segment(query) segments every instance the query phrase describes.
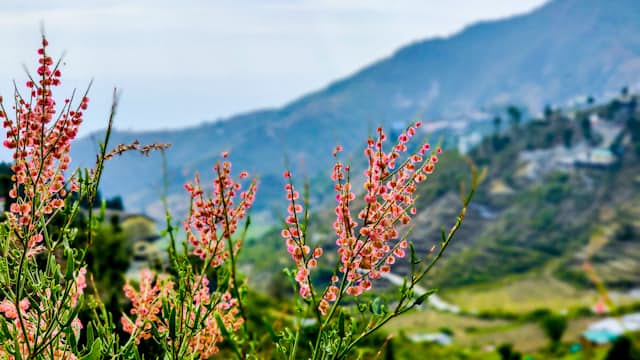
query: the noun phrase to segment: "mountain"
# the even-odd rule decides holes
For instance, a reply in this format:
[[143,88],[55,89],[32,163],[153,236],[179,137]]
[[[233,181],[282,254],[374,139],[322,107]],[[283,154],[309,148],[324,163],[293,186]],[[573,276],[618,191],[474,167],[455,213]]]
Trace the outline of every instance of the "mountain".
[[[471,234],[461,234],[445,262],[433,274],[433,281],[444,287],[491,281],[533,270],[544,270],[552,277],[582,286],[593,285],[582,267],[585,261],[592,263],[598,275],[606,284],[622,288],[634,288],[640,275],[640,253],[633,245],[640,234],[640,176],[640,111],[637,96],[624,96],[624,100],[616,99],[609,103],[576,111],[559,111],[520,127],[492,135],[468,154],[476,163],[489,167],[489,176],[480,188],[470,215],[472,229]],[[432,217],[415,228],[425,229],[413,239],[427,247],[423,239],[437,239],[437,229],[430,229],[429,225],[446,222],[446,217]],[[454,201],[440,204],[446,196],[431,204],[423,204],[422,212],[432,209],[455,207]]]
[[[640,232],[640,97],[627,95],[601,105],[584,107],[578,110],[558,110],[524,124],[509,126],[487,137],[466,155],[478,166],[487,169],[487,176],[476,191],[462,226],[442,259],[426,279],[426,285],[449,289],[481,284],[488,285],[519,276],[536,276],[570,288],[591,287],[592,283],[583,269],[584,262],[591,263],[597,275],[609,286],[627,290],[637,286],[640,275],[640,250],[637,246]],[[461,205],[459,184],[469,182],[469,169],[463,157],[455,150],[443,152],[436,171],[423,186],[418,187],[416,206],[417,212],[408,239],[413,242],[417,254],[428,254],[430,249],[439,247],[441,227],[448,229],[455,221]],[[247,252],[244,258],[252,270],[251,275],[256,284],[271,286],[269,278],[279,276],[278,270],[288,263],[287,254],[279,250],[283,244],[278,228],[247,241]],[[329,226],[336,217],[332,209],[316,212],[309,222],[311,238],[322,240],[326,255],[333,253],[334,229]],[[408,273],[408,262],[395,263],[393,271],[400,274]],[[328,278],[332,275],[330,269],[322,274]]]
[[[281,108],[264,110],[239,115],[217,122],[177,131],[132,132],[114,131],[113,144],[131,142],[134,138],[143,143],[166,142],[174,144],[167,154],[171,194],[181,194],[181,185],[195,171],[209,175],[216,156],[223,150],[231,150],[234,166],[261,176],[262,188],[257,208],[270,209],[281,194],[279,187],[285,153],[294,172],[303,172],[311,177],[328,172],[331,149],[340,142],[348,152],[358,153],[369,129],[378,124],[392,125],[409,121],[423,111],[423,118],[453,121],[481,109],[494,109],[511,103],[537,110],[546,104],[564,103],[579,94],[598,96],[626,85],[635,86],[640,83],[640,24],[636,16],[640,11],[640,3],[636,0],[554,0],[526,15],[473,25],[450,37],[430,39],[401,48],[396,53],[318,91],[300,98]],[[126,154],[107,165],[102,190],[107,195],[122,195],[129,209],[157,214],[161,177],[161,162],[158,155],[142,162],[136,154]],[[72,155],[77,164],[92,165],[99,133],[76,142]],[[182,197],[169,196],[173,203],[180,204]]]

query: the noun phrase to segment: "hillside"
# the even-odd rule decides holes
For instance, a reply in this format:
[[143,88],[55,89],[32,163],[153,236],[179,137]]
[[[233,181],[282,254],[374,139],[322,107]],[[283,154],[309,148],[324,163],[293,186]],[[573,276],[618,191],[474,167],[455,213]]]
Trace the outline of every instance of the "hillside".
[[[181,184],[196,170],[205,175],[209,173],[215,154],[231,149],[235,165],[261,176],[263,185],[256,207],[269,210],[274,206],[272,185],[278,184],[285,154],[289,157],[291,166],[312,176],[329,165],[331,148],[337,143],[342,143],[347,151],[359,152],[357,147],[372,126],[382,123],[388,125],[407,122],[424,110],[423,118],[458,121],[458,131],[463,131],[469,119],[486,120],[477,110],[484,108],[491,109],[513,103],[537,109],[548,103],[563,103],[579,94],[599,95],[609,90],[616,90],[625,85],[636,85],[640,80],[640,24],[634,14],[640,13],[640,3],[634,0],[555,0],[527,15],[473,25],[454,36],[420,41],[400,49],[394,54],[316,92],[302,97],[281,108],[257,111],[179,131],[131,132],[115,131],[112,143],[127,143],[137,139],[144,143],[165,142],[173,144],[168,157],[172,194],[181,194]],[[123,194],[127,208],[157,214],[161,177],[159,155],[141,162],[137,155],[126,155],[108,164],[102,188],[105,195]],[[73,150],[74,160],[86,165],[94,162],[96,134],[77,143]]]
[[[446,261],[434,274],[435,284],[451,286],[492,281],[515,274],[544,269],[557,278],[582,286],[592,286],[581,267],[584,261],[592,262],[599,276],[610,285],[625,288],[636,286],[640,273],[640,255],[632,244],[638,239],[640,207],[640,121],[636,97],[627,97],[622,100],[616,100],[605,105],[574,111],[557,111],[520,127],[514,127],[488,138],[469,154],[475,162],[488,167],[489,177],[479,190],[475,203],[477,211],[471,214],[471,236],[462,233]],[[426,204],[426,211],[443,205]],[[433,232],[428,238],[435,239]]]
[[[449,329],[457,346],[440,347],[451,350],[441,358],[474,358],[459,348],[476,349],[480,343],[485,353],[476,358],[491,358],[487,350],[509,342],[527,358],[626,358],[615,356],[605,357],[607,346],[581,349],[576,343],[584,344],[584,333],[604,318],[596,316],[605,291],[613,301],[603,310],[620,314],[638,311],[637,283],[640,276],[640,255],[637,244],[640,237],[640,112],[637,105],[640,98],[623,94],[611,102],[579,109],[548,111],[545,117],[534,119],[526,124],[497,131],[470,152],[469,156],[489,169],[488,178],[481,186],[474,201],[476,211],[470,212],[466,227],[427,281],[428,285],[439,287],[441,299],[462,309],[459,313],[416,312],[411,318],[400,319],[386,329],[392,334],[428,334]],[[439,235],[432,228],[437,224],[446,224],[447,217],[438,215],[437,209],[455,208],[455,183],[438,178],[433,184],[436,188],[450,188],[441,195],[421,203],[419,214],[430,214],[414,232],[413,240],[424,247]],[[563,314],[569,323],[562,342],[572,345],[559,353],[545,354],[546,342],[539,320],[549,312]],[[604,287],[597,291],[593,277],[602,279]],[[453,153],[441,169],[457,162]],[[591,264],[592,271],[585,270],[585,264]],[[601,355],[595,355],[592,350],[602,351]]]
[[[539,271],[549,277],[581,287],[592,286],[581,266],[586,261],[592,262],[599,276],[609,285],[623,289],[635,287],[640,276],[640,253],[634,244],[640,233],[640,176],[640,114],[637,97],[627,95],[610,103],[576,110],[557,110],[518,126],[510,125],[488,137],[468,154],[476,164],[487,168],[489,175],[477,191],[464,223],[442,262],[427,280],[428,285],[449,288],[481,283],[491,283],[511,276]],[[440,226],[450,226],[455,219],[460,205],[459,184],[468,180],[469,170],[461,155],[453,150],[444,152],[438,170],[420,190],[414,227],[410,237],[419,253],[425,253],[440,240]],[[289,262],[286,256],[272,257],[258,254],[277,254],[282,247],[278,229],[249,241],[245,260],[253,269],[254,280],[261,284]],[[315,214],[310,223],[312,235],[328,247],[332,246],[332,230],[320,224],[331,224],[333,212],[328,210]],[[404,273],[403,264],[397,264],[394,271]]]

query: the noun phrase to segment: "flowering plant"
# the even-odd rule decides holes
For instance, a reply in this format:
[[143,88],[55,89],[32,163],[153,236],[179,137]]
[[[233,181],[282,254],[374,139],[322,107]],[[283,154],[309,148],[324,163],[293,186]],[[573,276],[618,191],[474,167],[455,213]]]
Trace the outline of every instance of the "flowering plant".
[[[118,145],[109,153],[106,148],[117,103],[116,95],[105,138],[93,170],[69,173],[71,143],[77,134],[89,101],[85,93],[75,106],[74,94],[58,108],[52,92],[61,82],[61,70],[47,53],[47,40],[43,37],[36,78],[28,78],[26,97],[16,90],[13,117],[2,106],[0,116],[8,133],[3,145],[14,151],[10,210],[0,226],[0,283],[0,356],[11,359],[36,358],[72,359],[141,358],[139,345],[153,340],[165,359],[207,359],[221,352],[241,358],[258,358],[260,329],[251,321],[247,283],[236,266],[249,224],[249,213],[257,192],[257,181],[244,172],[234,177],[228,152],[213,166],[214,178],[210,186],[203,186],[198,175],[185,188],[191,199],[190,211],[183,225],[186,240],[178,241],[171,215],[167,208],[168,267],[162,271],[143,269],[138,276],[128,280],[122,291],[132,306],[126,314],[110,314],[97,297],[83,293],[92,274],[87,272],[85,254],[99,221],[89,208],[88,242],[83,246],[77,240],[73,220],[80,211],[79,199],[86,197],[91,205],[96,195],[105,160],[132,149],[145,153],[155,149],[165,150],[167,144],[138,145]],[[275,330],[270,326],[272,346],[282,357],[322,359],[347,358],[361,342],[392,319],[423,303],[432,292],[417,293],[416,286],[439,260],[461,224],[474,191],[481,177],[474,168],[471,189],[464,197],[459,217],[448,232],[443,231],[439,249],[434,248],[427,254],[417,254],[409,238],[417,191],[435,170],[442,150],[426,143],[411,145],[422,123],[409,124],[389,150],[385,147],[389,139],[381,127],[367,142],[364,153],[367,166],[363,173],[363,192],[355,191],[352,168],[338,159],[343,147],[337,146],[332,154],[337,158],[331,174],[335,192],[335,243],[321,244],[308,240],[309,204],[298,192],[290,170],[284,171],[287,214],[280,235],[295,267],[287,272],[298,292],[293,320]],[[392,307],[380,299],[366,296],[398,261],[408,261],[409,271]],[[314,272],[328,251],[336,251],[337,259],[330,282],[315,281]],[[84,309],[92,314],[88,322],[81,321],[78,314]],[[62,225],[54,231],[51,225],[54,219],[62,219]],[[311,332],[305,330],[307,318],[312,320]]]
[[[3,255],[0,259],[2,294],[0,305],[0,335],[4,341],[0,342],[0,353],[4,358],[17,359],[48,355],[58,358],[75,358],[77,340],[83,325],[77,316],[86,281],[82,250],[73,246],[75,234],[70,224],[79,207],[68,199],[70,193],[91,192],[90,181],[82,181],[77,172],[65,178],[70,162],[69,152],[71,141],[75,138],[89,100],[85,95],[81,97],[79,104],[74,105],[73,97],[66,99],[59,111],[52,90],[60,84],[61,70],[47,53],[47,40],[43,37],[36,77],[26,81],[27,93],[23,95],[16,88],[15,97],[14,116],[10,117],[0,101],[0,117],[7,132],[4,146],[14,151],[12,186],[9,193],[11,204],[5,220],[0,227],[0,248]],[[55,235],[47,231],[56,215],[67,220]]]

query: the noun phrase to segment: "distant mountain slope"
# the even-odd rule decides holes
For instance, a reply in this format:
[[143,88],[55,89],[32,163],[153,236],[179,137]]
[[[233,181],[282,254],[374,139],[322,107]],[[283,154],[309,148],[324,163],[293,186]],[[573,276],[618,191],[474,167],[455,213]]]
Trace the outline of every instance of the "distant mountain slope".
[[[425,109],[425,117],[450,119],[478,108],[513,103],[539,108],[545,104],[563,102],[578,94],[596,94],[640,83],[640,0],[555,0],[527,15],[474,25],[451,37],[421,41],[402,48],[393,55],[323,89],[303,97],[282,108],[239,115],[225,120],[179,131],[133,132],[115,132],[114,143],[129,142],[135,138],[144,143],[156,141],[173,143],[168,155],[172,184],[171,193],[177,193],[181,183],[195,170],[208,174],[215,155],[224,150],[231,150],[235,166],[260,174],[265,185],[279,183],[284,154],[288,153],[293,169],[303,169],[310,176],[329,165],[331,148],[340,142],[353,152],[373,125],[408,121]],[[126,155],[108,164],[102,189],[106,195],[121,194],[130,210],[151,210],[150,204],[159,196],[160,161],[158,156],[142,162],[135,155]],[[73,158],[85,164],[94,163],[95,143],[87,137],[73,148]],[[270,207],[270,188],[264,188],[258,206]]]
[[[590,262],[598,275],[606,284],[623,289],[637,287],[640,276],[640,248],[636,245],[640,237],[640,97],[636,95],[614,100],[607,104],[582,108],[576,111],[556,111],[522,125],[509,127],[489,136],[467,155],[478,165],[487,169],[487,178],[478,188],[467,212],[462,226],[441,261],[425,279],[427,285],[441,288],[491,282],[525,273],[544,273],[547,279],[557,278],[575,285],[592,286],[583,268],[585,261]],[[446,229],[454,223],[461,205],[459,184],[469,182],[469,166],[455,150],[443,152],[437,169],[427,182],[417,190],[416,215],[408,239],[413,242],[417,254],[426,254],[440,246],[442,226]],[[289,261],[282,249],[281,231],[277,228],[248,240],[244,261],[250,264],[252,281],[265,286],[271,277],[281,282],[279,269]],[[335,230],[329,226],[336,217],[332,208],[316,212],[309,222],[309,233],[325,247],[325,255],[334,253]],[[409,265],[406,259],[395,264],[392,271],[400,274],[409,272]]]
[[[445,261],[433,274],[433,280],[444,287],[494,280],[518,273],[544,269],[557,277],[584,285],[591,285],[582,266],[585,261],[591,262],[599,276],[608,284],[623,287],[635,287],[640,273],[640,253],[634,246],[640,238],[640,139],[640,99],[636,96],[575,112],[557,112],[547,117],[488,138],[469,154],[477,163],[488,166],[490,176],[477,192],[474,206],[491,210],[491,218],[477,212],[469,217],[481,221],[470,225],[475,229],[471,235],[461,234]],[[436,232],[418,234],[414,240],[437,239]],[[447,220],[441,216],[424,223],[428,225]],[[423,211],[431,209],[434,205],[425,204]]]

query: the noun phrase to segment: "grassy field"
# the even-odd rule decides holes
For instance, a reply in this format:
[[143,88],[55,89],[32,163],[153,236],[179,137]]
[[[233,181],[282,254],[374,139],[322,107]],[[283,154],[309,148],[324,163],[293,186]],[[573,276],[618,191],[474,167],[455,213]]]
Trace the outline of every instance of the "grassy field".
[[578,289],[545,273],[531,273],[524,276],[505,279],[500,281],[485,285],[475,285],[443,292],[439,294],[446,300],[457,305],[470,312],[491,311],[499,310],[516,313],[524,313],[539,309],[553,309],[557,311],[567,310],[578,307],[590,307],[597,301],[598,297],[596,290],[586,290]]
[[[510,276],[494,282],[484,284],[472,285],[451,289],[446,289],[439,293],[442,298],[469,312],[498,311],[521,314],[540,309],[548,309],[558,313],[578,308],[590,308],[598,301],[599,295],[594,287],[586,288],[580,288],[559,279],[553,275],[561,270],[562,263],[560,259],[550,262],[541,270],[528,272],[522,275]],[[585,252],[596,250],[602,246],[604,234],[614,231],[610,228],[602,228],[594,233],[589,244],[584,248]],[[631,303],[635,300],[624,294],[616,293],[615,298],[616,305],[626,305]]]
[[[569,312],[578,308],[590,308],[598,299],[597,291],[590,289],[579,289],[554,277],[555,264],[549,264],[544,270],[511,277],[489,284],[467,286],[443,291],[438,294],[445,300],[459,306],[463,310],[463,314],[440,313],[429,309],[414,312],[406,316],[395,319],[386,326],[385,331],[395,336],[438,332],[445,328],[453,332],[453,340],[456,348],[466,348],[481,353],[485,352],[488,359],[495,354],[495,348],[506,343],[513,344],[514,348],[524,354],[535,354],[547,348],[548,341],[537,320],[523,320],[523,316],[537,310],[546,309],[556,313]],[[570,319],[562,340],[566,344],[577,343],[583,331],[599,318],[587,316],[578,316]],[[619,305],[628,303],[632,300],[625,296],[616,296]],[[509,320],[500,318],[500,315],[517,315],[519,319]],[[566,359],[581,359],[570,354]],[[602,353],[604,349],[598,349],[596,353]],[[485,314],[494,314],[493,318]]]
[[[444,328],[452,330],[455,345],[479,349],[490,349],[504,343],[512,343],[515,349],[524,352],[532,352],[545,347],[548,342],[543,332],[537,323],[499,320],[486,320],[471,316],[443,313],[428,310],[414,312],[409,315],[395,319],[384,328],[388,333],[398,335],[402,333],[407,334],[437,332]],[[562,342],[577,342],[581,333],[592,322],[596,320],[594,318],[582,317],[570,321]]]

